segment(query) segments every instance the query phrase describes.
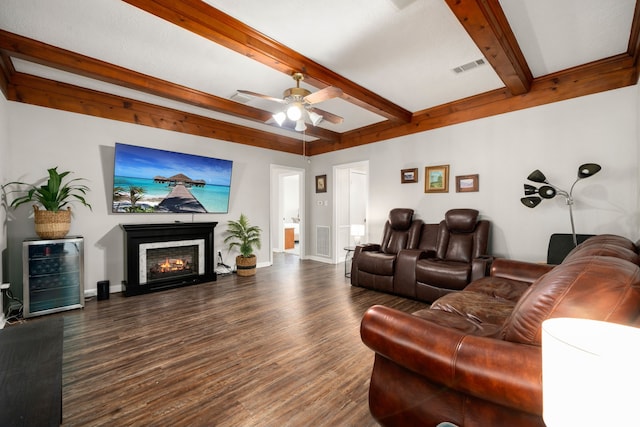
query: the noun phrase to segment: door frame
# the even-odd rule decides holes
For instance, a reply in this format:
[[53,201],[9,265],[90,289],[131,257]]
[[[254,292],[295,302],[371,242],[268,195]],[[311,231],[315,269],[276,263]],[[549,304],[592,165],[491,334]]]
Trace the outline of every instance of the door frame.
[[[300,218],[299,229],[299,253],[300,259],[304,259],[306,255],[305,245],[306,241],[305,200],[305,179],[306,173],[305,169],[274,164],[270,164],[270,199],[269,256],[270,264],[273,264],[273,253],[275,246],[276,239],[280,236],[284,238],[284,230],[281,211],[283,197],[281,190],[281,183],[284,176],[298,175],[299,179],[299,214]],[[285,246],[283,242],[282,248]]]

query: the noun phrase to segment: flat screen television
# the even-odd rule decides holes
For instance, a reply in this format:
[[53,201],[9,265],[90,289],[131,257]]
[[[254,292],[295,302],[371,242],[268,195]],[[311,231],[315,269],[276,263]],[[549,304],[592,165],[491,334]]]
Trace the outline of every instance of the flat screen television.
[[233,161],[118,143],[115,143],[114,180],[112,211],[118,213],[228,213]]

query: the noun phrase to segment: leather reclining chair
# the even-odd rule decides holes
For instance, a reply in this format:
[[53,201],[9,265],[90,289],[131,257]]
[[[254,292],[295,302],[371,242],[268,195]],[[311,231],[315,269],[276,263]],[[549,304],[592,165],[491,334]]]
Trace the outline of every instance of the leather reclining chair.
[[357,246],[353,256],[351,276],[351,285],[358,286],[385,292],[393,292],[395,267],[397,255],[401,250],[409,248],[416,248],[418,243],[422,221],[413,219],[414,210],[405,208],[397,208],[391,210],[383,231],[383,236],[381,244],[369,244],[361,246]]
[[418,299],[432,302],[446,294],[464,289],[470,282],[486,275],[492,258],[487,253],[490,228],[490,222],[486,220],[479,220],[479,211],[472,209],[452,209],[445,214],[445,218],[439,225],[437,244],[435,254],[427,252],[415,264],[415,277],[416,281],[415,290]]

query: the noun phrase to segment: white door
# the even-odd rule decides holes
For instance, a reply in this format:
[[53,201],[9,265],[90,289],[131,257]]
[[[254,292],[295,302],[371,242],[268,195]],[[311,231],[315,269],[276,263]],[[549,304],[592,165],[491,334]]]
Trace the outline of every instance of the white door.
[[[337,166],[334,169],[334,187],[335,202],[334,223],[336,223],[334,240],[335,244],[334,251],[334,258],[336,262],[343,262],[346,254],[345,247],[353,247],[357,241],[366,242],[366,226],[368,195],[368,161]],[[360,226],[364,228],[361,236],[354,235],[355,230],[359,230]]]

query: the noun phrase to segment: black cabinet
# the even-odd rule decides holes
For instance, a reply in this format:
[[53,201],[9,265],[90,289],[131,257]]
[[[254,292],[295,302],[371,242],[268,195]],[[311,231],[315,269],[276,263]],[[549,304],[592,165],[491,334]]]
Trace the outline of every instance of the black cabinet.
[[83,307],[84,301],[83,237],[72,237],[63,239],[49,240],[24,240],[23,245],[23,283],[24,317],[29,317]]

